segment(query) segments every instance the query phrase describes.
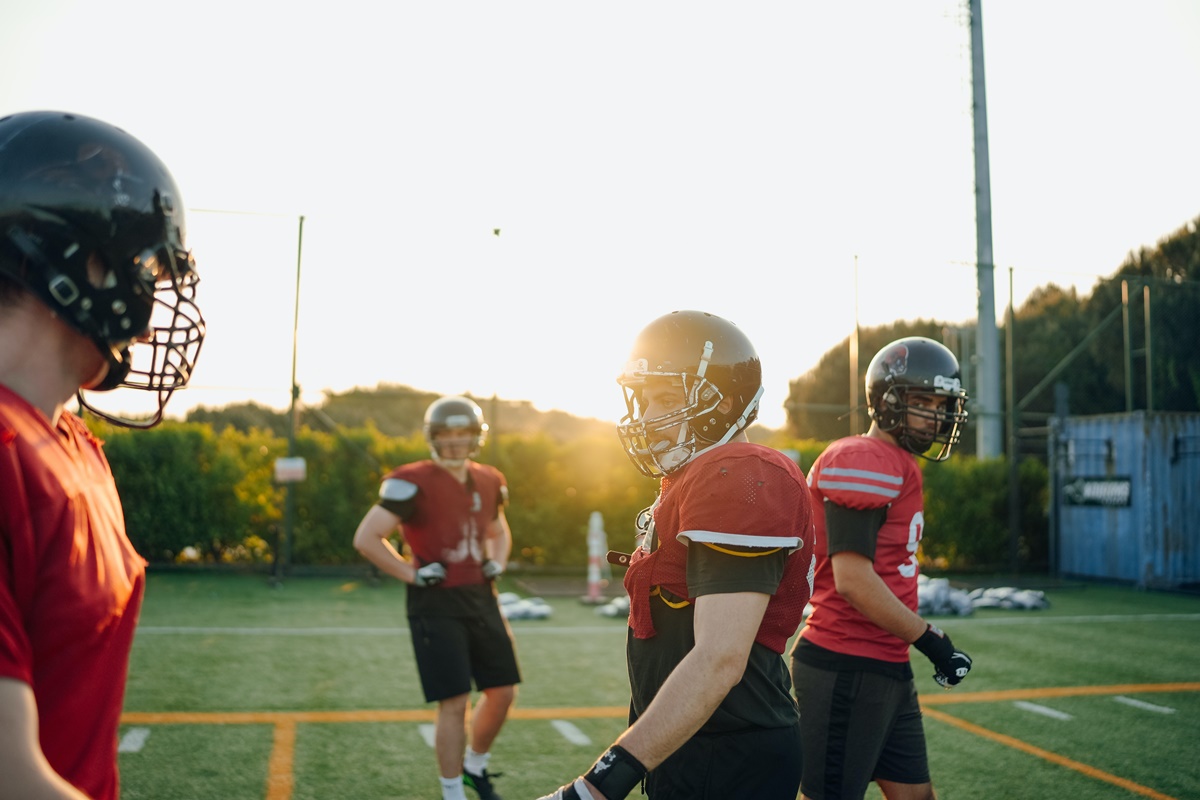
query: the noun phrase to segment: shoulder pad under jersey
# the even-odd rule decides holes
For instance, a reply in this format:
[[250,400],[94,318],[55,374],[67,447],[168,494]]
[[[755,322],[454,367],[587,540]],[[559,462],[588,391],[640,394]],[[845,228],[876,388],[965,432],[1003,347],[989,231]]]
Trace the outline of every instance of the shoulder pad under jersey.
[[385,501],[402,502],[409,500],[416,496],[419,487],[415,484],[402,479],[390,478],[383,481],[380,486],[379,495],[380,499]]

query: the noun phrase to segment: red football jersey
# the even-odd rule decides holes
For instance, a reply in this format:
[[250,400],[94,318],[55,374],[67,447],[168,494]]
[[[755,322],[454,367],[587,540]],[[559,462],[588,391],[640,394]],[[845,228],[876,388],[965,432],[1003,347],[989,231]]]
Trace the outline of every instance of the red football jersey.
[[885,521],[876,536],[874,569],[891,591],[915,613],[918,606],[918,569],[917,552],[924,528],[922,475],[913,455],[897,446],[865,435],[836,440],[817,458],[807,477],[814,504],[817,534],[816,544],[817,564],[812,602],[814,608],[800,636],[830,651],[892,662],[906,662],[909,658],[909,644],[872,623],[837,592],[829,556],[824,507],[825,499],[849,509],[887,509]]
[[652,587],[661,586],[676,596],[691,600],[686,579],[686,542],[701,542],[719,547],[781,548],[791,552],[782,580],[770,600],[755,641],[781,654],[800,622],[811,591],[810,576],[814,538],[812,509],[802,474],[794,462],[776,450],[760,445],[735,441],[702,454],[675,475],[662,478],[660,497],[653,511],[656,550],[647,553],[648,541],[636,550],[624,581],[631,600],[630,624],[639,639],[653,635],[649,606]]
[[99,443],[76,416],[64,412],[55,427],[37,410],[4,386],[0,386],[0,675],[29,683],[37,701],[41,747],[52,768],[90,797],[107,800],[118,797],[117,733],[126,682],[129,656],[144,589],[145,563],[126,537],[122,509],[113,478]]
[[400,479],[416,485],[418,489],[411,508],[402,519],[404,539],[421,565],[440,561],[447,568],[447,578],[438,586],[448,588],[463,585],[488,583],[481,571],[483,556],[482,542],[489,526],[507,500],[507,487],[503,473],[491,466],[468,461],[468,482],[464,484],[448,471],[430,459],[403,465],[392,470],[383,480]]

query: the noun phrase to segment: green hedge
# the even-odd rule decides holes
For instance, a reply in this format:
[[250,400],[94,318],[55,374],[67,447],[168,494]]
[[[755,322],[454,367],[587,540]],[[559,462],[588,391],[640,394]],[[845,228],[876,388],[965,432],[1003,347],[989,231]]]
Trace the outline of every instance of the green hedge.
[[[274,558],[286,525],[286,488],[273,482],[274,459],[288,455],[288,440],[261,429],[243,433],[231,427],[217,433],[209,425],[169,421],[150,431],[132,431],[91,423],[103,440],[125,506],[127,530],[138,551],[152,563],[265,563]],[[508,477],[511,500],[508,515],[514,538],[513,559],[527,566],[584,568],[587,562],[586,535],[591,512],[601,511],[611,548],[631,547],[635,514],[654,500],[658,482],[640,475],[630,466],[615,436],[589,436],[563,442],[544,436],[493,436],[479,460],[498,466]],[[376,499],[380,477],[392,466],[428,457],[421,435],[395,439],[369,427],[334,434],[303,428],[296,435],[295,454],[306,458],[307,480],[294,485],[289,562],[296,565],[340,565],[364,563],[351,544],[357,524]],[[984,461],[955,457],[946,463],[923,466],[926,484],[926,531],[920,555],[927,566],[957,570],[988,569],[1009,564],[1006,461]],[[1048,478],[1043,465],[1031,458],[1020,465],[1021,509],[1020,557],[1023,568],[1041,568],[1046,564]],[[807,472],[825,443],[774,438],[766,444],[791,452]]]

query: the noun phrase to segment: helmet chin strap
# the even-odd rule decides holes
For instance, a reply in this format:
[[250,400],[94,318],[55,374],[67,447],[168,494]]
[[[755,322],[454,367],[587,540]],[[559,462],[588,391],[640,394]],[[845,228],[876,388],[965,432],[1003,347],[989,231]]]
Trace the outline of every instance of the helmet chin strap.
[[696,454],[683,447],[688,438],[689,426],[687,422],[679,424],[679,432],[674,446],[669,446],[661,458],[657,458],[660,467],[664,472],[668,472],[683,464]]

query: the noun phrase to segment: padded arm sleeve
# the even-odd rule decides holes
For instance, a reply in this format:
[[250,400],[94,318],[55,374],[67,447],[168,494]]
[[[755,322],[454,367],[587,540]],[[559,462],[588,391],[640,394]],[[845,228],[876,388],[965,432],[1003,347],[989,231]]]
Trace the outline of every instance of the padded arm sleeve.
[[401,479],[392,478],[383,480],[380,487],[378,505],[404,520],[411,516],[418,491],[418,485]]
[[888,505],[869,509],[851,509],[826,499],[824,505],[828,550],[829,555],[848,551],[858,553],[874,561],[877,534],[887,518]]

